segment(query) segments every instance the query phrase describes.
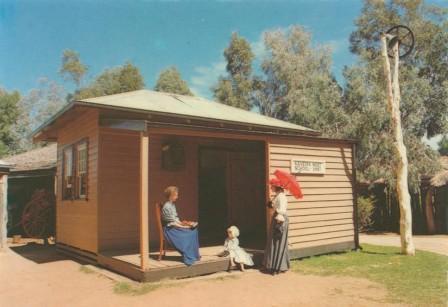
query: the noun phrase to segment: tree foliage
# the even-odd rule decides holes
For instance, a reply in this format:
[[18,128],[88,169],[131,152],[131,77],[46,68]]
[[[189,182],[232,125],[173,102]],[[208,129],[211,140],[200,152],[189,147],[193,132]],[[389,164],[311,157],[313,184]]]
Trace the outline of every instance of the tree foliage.
[[164,70],[160,73],[154,89],[155,91],[171,93],[191,96],[193,95],[191,91],[188,86],[187,82],[183,80],[180,73],[176,67],[172,66]]
[[102,73],[88,86],[75,91],[74,95],[73,95],[68,98],[76,100],[100,96],[109,95],[131,91],[142,89],[144,87],[144,83],[142,75],[137,67],[128,62],[122,66],[107,69]]
[[28,150],[34,147],[30,138],[31,133],[52,116],[66,104],[65,98],[66,94],[64,88],[55,82],[42,77],[38,83],[38,87],[31,89],[29,93],[21,98],[17,104],[19,113],[16,123],[12,127],[12,134],[15,140],[14,144],[11,149],[11,153],[17,153]]
[[79,89],[82,80],[88,69],[87,66],[82,63],[78,52],[68,49],[64,51],[62,57],[62,62],[61,67],[59,71],[60,74],[64,79],[73,81]]
[[262,63],[262,69],[264,77],[255,78],[253,96],[254,104],[264,114],[286,120],[321,131],[324,136],[343,136],[343,130],[348,121],[340,105],[342,91],[331,73],[331,50],[324,46],[313,47],[311,43],[311,34],[302,27],[294,26],[285,31],[274,31],[266,32],[264,36],[264,42],[267,54]]
[[13,127],[17,122],[20,114],[20,110],[18,104],[20,99],[20,95],[17,91],[9,92],[1,88],[0,89],[0,157],[10,153],[13,153],[15,148],[15,143],[18,141],[13,132]]
[[440,155],[448,156],[448,135],[443,135],[441,139],[438,143],[439,148],[438,149]]
[[[358,55],[358,64],[344,70],[344,75],[346,82],[343,102],[344,108],[351,121],[347,131],[347,136],[360,140],[357,156],[361,178],[372,180],[382,178],[394,185],[393,167],[395,163],[390,123],[390,115],[386,109],[385,84],[382,59],[379,55],[379,33],[396,24],[406,24],[413,30],[416,40],[415,51],[400,63],[401,110],[404,140],[408,150],[410,186],[416,191],[421,174],[433,174],[437,168],[437,154],[421,141],[426,132],[429,136],[446,131],[447,127],[448,106],[446,76],[447,45],[434,47],[435,42],[448,42],[446,23],[440,22],[440,17],[444,13],[440,9],[427,6],[421,0],[399,1],[378,1],[366,0],[361,15],[356,21],[357,29],[351,34],[351,50]],[[435,50],[429,51],[433,46],[438,52],[434,54]]]
[[448,128],[448,25],[447,16],[448,10],[432,5],[426,4],[424,0],[391,0],[385,1],[365,0],[361,16],[356,21],[357,29],[350,35],[351,51],[360,56],[363,61],[375,61],[379,52],[379,34],[398,24],[406,25],[413,31],[415,38],[414,50],[411,55],[401,60],[400,65],[401,73],[405,80],[399,80],[403,83],[402,87],[408,92],[413,87],[407,86],[406,82],[417,82],[420,87],[425,87],[425,91],[418,96],[415,100],[421,100],[418,112],[421,119],[418,135],[422,137],[426,131],[429,138],[435,135],[446,132]]
[[252,106],[251,101],[252,85],[253,81],[251,76],[252,74],[252,62],[255,57],[247,40],[240,36],[236,33],[232,33],[229,45],[224,51],[224,56],[227,62],[226,69],[229,74],[225,77],[220,77],[217,85],[213,89],[215,99],[222,103],[247,110],[251,109]]

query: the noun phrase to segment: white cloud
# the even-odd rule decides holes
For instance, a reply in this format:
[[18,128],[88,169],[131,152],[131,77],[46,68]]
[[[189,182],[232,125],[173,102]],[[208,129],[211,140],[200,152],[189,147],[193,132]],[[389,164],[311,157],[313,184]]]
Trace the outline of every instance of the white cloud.
[[203,97],[210,98],[212,95],[210,88],[217,83],[219,76],[224,75],[226,71],[226,64],[224,60],[220,61],[214,62],[209,66],[199,66],[194,69],[194,73],[190,80],[191,90],[195,95]]

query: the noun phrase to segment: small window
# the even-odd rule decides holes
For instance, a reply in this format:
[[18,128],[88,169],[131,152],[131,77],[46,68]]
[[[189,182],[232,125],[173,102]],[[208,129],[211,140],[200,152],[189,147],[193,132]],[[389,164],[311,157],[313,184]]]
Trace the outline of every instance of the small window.
[[77,181],[77,198],[86,198],[87,196],[87,165],[88,161],[87,150],[87,143],[88,142],[84,141],[83,142],[77,145],[77,160],[76,158],[77,164],[77,175],[76,173]]
[[68,146],[63,149],[63,172],[62,176],[63,184],[62,182],[63,189],[62,194],[64,200],[77,199],[87,199],[88,175],[88,140],[83,140],[80,142]]
[[67,146],[63,151],[63,192],[62,190],[63,195],[63,199],[72,199],[74,195],[73,194],[74,187],[73,176],[73,146]]

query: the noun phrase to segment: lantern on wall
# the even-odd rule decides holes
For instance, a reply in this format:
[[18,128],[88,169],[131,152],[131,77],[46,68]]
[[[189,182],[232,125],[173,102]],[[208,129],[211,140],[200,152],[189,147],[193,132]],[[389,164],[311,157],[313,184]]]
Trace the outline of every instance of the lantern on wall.
[[162,144],[162,169],[169,171],[175,171],[183,169],[185,165],[185,155],[184,148],[182,144],[176,140],[171,140]]

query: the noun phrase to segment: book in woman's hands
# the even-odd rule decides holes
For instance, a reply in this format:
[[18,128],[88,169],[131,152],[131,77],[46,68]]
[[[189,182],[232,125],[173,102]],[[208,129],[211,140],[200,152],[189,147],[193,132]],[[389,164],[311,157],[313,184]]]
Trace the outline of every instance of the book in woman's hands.
[[198,222],[190,221],[182,221],[182,224],[186,226],[189,226],[191,228],[196,228],[198,224]]

